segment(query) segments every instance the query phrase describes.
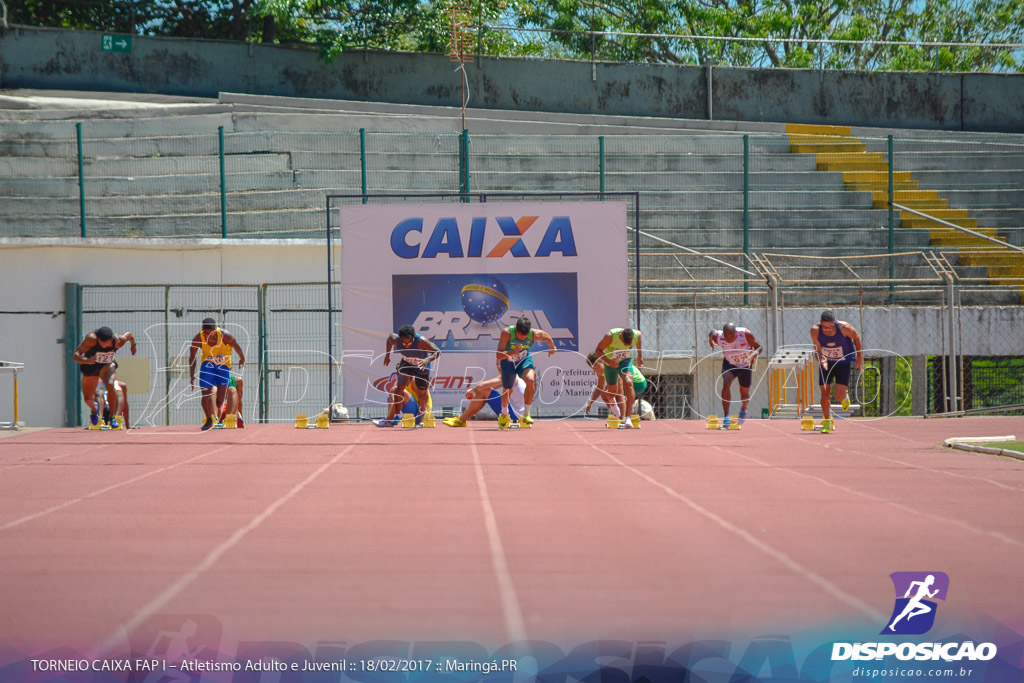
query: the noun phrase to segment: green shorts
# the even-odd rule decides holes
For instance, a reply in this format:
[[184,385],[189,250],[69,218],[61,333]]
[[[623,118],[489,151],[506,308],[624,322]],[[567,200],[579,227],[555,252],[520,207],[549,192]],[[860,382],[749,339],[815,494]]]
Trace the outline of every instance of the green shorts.
[[630,359],[621,360],[618,366],[612,367],[606,361],[604,368],[605,380],[608,385],[615,385],[619,380],[620,375],[627,374],[632,375],[633,371],[632,360]]

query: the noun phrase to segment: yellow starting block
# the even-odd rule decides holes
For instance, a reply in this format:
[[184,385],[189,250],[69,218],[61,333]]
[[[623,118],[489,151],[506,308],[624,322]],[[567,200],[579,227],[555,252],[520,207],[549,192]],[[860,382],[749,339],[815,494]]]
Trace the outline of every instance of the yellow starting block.
[[639,429],[641,426],[640,421],[641,423],[641,417],[637,414],[632,414],[630,417],[630,421],[634,428]]
[[223,421],[223,425],[225,429],[237,429],[237,414],[226,414]]
[[401,421],[401,426],[404,428],[415,428],[416,424],[415,415],[408,413],[403,413]]
[[[823,420],[820,422],[815,422],[813,418],[808,416],[801,417],[801,431],[823,431],[827,433],[836,429],[834,420]],[[826,427],[826,423],[830,423],[827,429]]]
[[738,421],[732,419],[727,427],[724,423],[721,418],[716,415],[708,415],[706,423],[707,429],[737,431],[741,430],[741,426]]
[[108,422],[100,422],[96,425],[92,425],[91,423],[87,426],[87,430],[94,431],[102,431],[119,430],[123,430],[123,423],[119,419],[117,428],[111,426]]
[[[295,421],[295,426],[299,429],[329,429],[329,416],[325,413],[321,413],[312,420],[305,414],[297,414]],[[236,416],[229,416],[234,418],[235,428],[237,428],[237,420]]]
[[423,418],[422,423],[425,428],[436,428],[436,417],[431,413],[426,413]]
[[620,418],[613,414],[609,414],[607,420],[607,427],[611,429],[618,429],[621,422]]

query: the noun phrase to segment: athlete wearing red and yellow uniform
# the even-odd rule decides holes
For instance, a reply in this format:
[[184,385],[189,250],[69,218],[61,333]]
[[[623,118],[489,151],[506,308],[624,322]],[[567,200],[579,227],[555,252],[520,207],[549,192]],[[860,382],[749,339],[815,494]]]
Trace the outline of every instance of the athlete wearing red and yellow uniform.
[[[232,358],[232,350],[238,353],[240,368],[245,362],[245,355],[235,338],[218,327],[214,318],[205,318],[201,332],[194,337],[191,344],[189,361],[190,375],[190,389],[194,389],[196,358],[197,353],[201,353],[200,384],[202,395],[202,405],[205,417],[202,430],[207,430],[213,427],[215,420],[215,407],[224,401],[231,374]],[[217,394],[215,399],[214,388]]]
[[723,425],[730,425],[731,385],[733,378],[737,379],[740,386],[741,406],[738,421],[742,425],[746,419],[752,381],[752,365],[755,358],[762,348],[748,328],[738,327],[732,322],[726,324],[722,330],[712,330],[709,335],[709,344],[713,351],[716,345],[723,350],[722,374],[723,384],[721,395],[724,414]]

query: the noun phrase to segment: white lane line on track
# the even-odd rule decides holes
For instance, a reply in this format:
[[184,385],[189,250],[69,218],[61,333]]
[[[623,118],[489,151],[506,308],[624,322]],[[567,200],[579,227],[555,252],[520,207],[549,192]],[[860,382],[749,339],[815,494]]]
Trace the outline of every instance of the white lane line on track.
[[724,529],[734,534],[759,551],[772,558],[795,573],[817,586],[836,599],[876,621],[882,621],[888,617],[853,595],[849,594],[834,583],[814,572],[789,556],[757,538],[746,530],[730,522],[675,490],[636,468],[624,462],[599,446],[590,442],[576,429],[572,428],[573,433],[586,445],[598,451],[620,466],[651,484]]
[[140,608],[116,630],[112,633],[97,646],[96,652],[102,655],[124,641],[150,616],[164,607],[205,572],[215,565],[220,558],[237,545],[250,533],[257,529],[280,508],[292,499],[321,474],[341,459],[371,432],[362,429],[359,437],[321,466],[233,533],[229,538],[213,549],[194,567],[183,574],[163,591]]
[[496,519],[489,495],[480,459],[473,429],[466,430],[470,437],[470,443],[477,483],[483,509],[483,515],[489,543],[492,563],[499,589],[506,632],[508,642],[515,643],[527,641],[527,636],[521,608],[508,565]]
[[[83,501],[95,498],[111,491],[176,468],[196,461],[200,459],[229,448],[233,443],[206,452],[189,459],[159,468],[121,482],[102,488],[79,497],[50,507],[46,509],[8,522],[0,526],[0,531],[4,531],[22,524],[31,521],[72,506]],[[253,436],[247,436],[241,443]]]
[[[1024,547],[1024,542],[997,531],[987,530],[957,519],[932,513],[848,487],[811,474],[803,473],[787,467],[775,465],[731,449],[725,446],[716,446],[715,448],[725,453],[751,461],[777,471],[787,472],[792,475],[812,480],[854,496],[860,497],[874,502],[890,506],[902,512],[917,515],[939,523],[948,524],[976,534],[987,536],[1012,546]],[[832,447],[831,450],[840,450]]]

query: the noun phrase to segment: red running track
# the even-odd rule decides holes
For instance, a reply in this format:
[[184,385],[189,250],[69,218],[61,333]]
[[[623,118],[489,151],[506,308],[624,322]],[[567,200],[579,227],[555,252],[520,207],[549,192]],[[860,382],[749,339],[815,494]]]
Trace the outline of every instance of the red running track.
[[640,431],[609,431],[596,421],[539,421],[533,430],[498,431],[494,422],[475,422],[467,429],[380,429],[365,425],[336,425],[326,431],[267,425],[200,433],[194,427],[137,429],[127,433],[50,430],[0,439],[0,573],[5,605],[0,612],[0,642],[30,653],[65,645],[87,653],[118,646],[156,615],[195,615],[197,621],[218,624],[224,641],[463,640],[496,645],[525,639],[577,642],[597,638],[678,639],[715,629],[811,627],[840,620],[880,631],[893,605],[892,571],[944,571],[951,579],[947,610],[982,612],[1024,633],[1024,593],[1019,587],[1024,558],[1024,462],[939,447],[947,436],[1024,434],[1024,417],[950,420],[897,419],[842,422],[832,435],[801,432],[796,421],[750,421],[741,432],[710,431],[696,421],[649,422]]

